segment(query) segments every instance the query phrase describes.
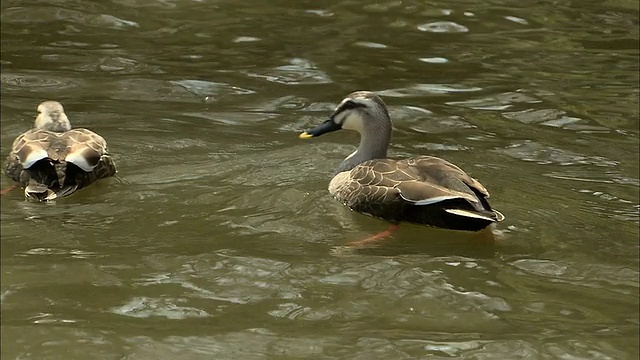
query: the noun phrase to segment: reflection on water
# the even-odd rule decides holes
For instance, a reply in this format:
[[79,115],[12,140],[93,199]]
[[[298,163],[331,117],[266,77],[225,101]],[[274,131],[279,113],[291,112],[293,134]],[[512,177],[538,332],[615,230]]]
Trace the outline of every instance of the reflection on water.
[[[52,205],[23,202],[20,190],[2,198],[0,217],[2,229],[2,356],[9,358],[95,358],[260,359],[275,357],[373,359],[438,357],[503,358],[507,353],[519,358],[635,358],[638,354],[638,189],[638,3],[632,1],[586,4],[453,2],[441,3],[348,1],[331,3],[158,1],[119,0],[115,2],[2,2],[1,148],[4,159],[14,138],[32,125],[35,106],[44,99],[61,100],[74,126],[91,128],[106,137],[119,167],[119,178],[102,181]],[[472,235],[405,224],[381,247],[342,253],[340,246],[384,229],[387,224],[352,212],[330,198],[326,188],[334,166],[353,150],[357,136],[343,131],[318,142],[298,142],[297,133],[324,118],[347,93],[357,89],[377,90],[388,104],[395,128],[390,153],[394,158],[428,153],[458,164],[490,188],[493,205],[508,217],[494,229],[496,241],[489,244]]]

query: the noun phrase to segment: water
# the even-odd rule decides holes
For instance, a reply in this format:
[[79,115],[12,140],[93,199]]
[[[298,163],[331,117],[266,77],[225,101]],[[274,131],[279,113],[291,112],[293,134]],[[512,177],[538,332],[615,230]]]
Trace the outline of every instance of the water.
[[[387,1],[382,2],[184,1],[6,1],[2,3],[1,153],[4,160],[13,139],[32,125],[36,105],[47,98],[62,101],[73,125],[91,128],[107,138],[122,178],[105,180],[53,205],[24,202],[20,190],[2,198],[2,357],[8,359],[238,359],[305,358],[322,359],[483,358],[544,359],[565,358],[630,359],[638,357],[638,221],[638,2],[625,0],[579,3],[456,0],[447,2]],[[380,92],[389,106],[395,126],[391,157],[428,154],[447,158],[481,180],[492,193],[492,204],[508,217],[495,228],[497,240],[492,246],[467,235],[405,224],[382,246],[350,253],[334,249],[387,228],[385,223],[348,211],[325,191],[333,168],[353,150],[357,137],[346,130],[303,142],[296,135],[321,121],[347,93],[361,88]],[[3,188],[11,183],[2,175]]]

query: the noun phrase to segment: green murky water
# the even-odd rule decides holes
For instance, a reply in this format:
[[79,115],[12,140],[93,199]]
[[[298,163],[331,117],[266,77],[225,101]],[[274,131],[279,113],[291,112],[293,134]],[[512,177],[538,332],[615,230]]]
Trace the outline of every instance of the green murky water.
[[[113,1],[4,1],[1,6],[1,148],[3,160],[13,139],[31,126],[37,103],[48,98],[62,101],[73,124],[90,128],[105,136],[117,161],[122,181],[106,180],[52,205],[25,203],[19,190],[1,199],[2,268],[2,359],[381,359],[456,358],[553,359],[557,358],[630,359],[638,357],[638,221],[638,39],[638,4],[634,1],[576,2],[462,1],[436,2],[406,1],[173,1],[117,0]],[[311,141],[299,141],[297,133],[322,120],[347,93],[361,89],[379,91],[389,105],[395,128],[391,153],[395,158],[425,153],[449,159],[482,181],[492,192],[492,204],[508,217],[494,229],[499,240],[491,247],[464,235],[405,224],[382,246],[338,256],[331,249],[386,228],[386,223],[347,211],[325,191],[333,168],[354,149],[356,135],[342,131]],[[3,188],[11,183],[2,175]]]

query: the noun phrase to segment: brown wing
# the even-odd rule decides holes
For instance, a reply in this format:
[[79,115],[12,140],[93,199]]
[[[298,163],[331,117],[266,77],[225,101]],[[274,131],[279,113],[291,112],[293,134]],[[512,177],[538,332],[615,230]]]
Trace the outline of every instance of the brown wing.
[[108,152],[107,144],[104,138],[88,129],[79,128],[73,129],[65,133],[62,138],[67,145],[66,161],[75,165],[83,171],[74,174],[75,182],[79,188],[84,187],[97,180],[115,175],[117,170],[114,162]]
[[387,159],[380,159],[371,161],[363,162],[349,171],[337,174],[330,183],[329,188],[330,193],[338,200],[353,210],[376,217],[391,219],[393,215],[402,212],[403,203],[398,186],[404,181],[411,180],[406,174],[398,170],[396,161]]
[[[14,142],[5,166],[5,173],[15,181],[25,186],[34,180],[39,184],[43,184],[60,196],[69,195],[74,191],[88,185],[98,179],[115,175],[116,167],[108,152],[106,141],[99,135],[87,129],[78,128],[62,133],[58,133],[35,129],[30,130],[20,135]],[[52,159],[49,163],[38,163],[38,161],[47,158]],[[76,166],[67,166],[67,162]]]
[[14,141],[10,152],[6,160],[4,168],[5,174],[13,180],[24,186],[28,180],[28,177],[23,170],[29,168],[39,161],[48,157],[48,153],[50,134],[49,132],[36,129],[31,129],[18,136]]
[[19,158],[16,154],[12,152],[8,156],[5,162],[4,167],[4,171],[6,175],[14,181],[20,183],[20,175],[22,174],[23,168],[21,162]]
[[424,200],[441,196],[457,196],[462,197],[474,203],[478,202],[479,198],[488,198],[489,194],[485,187],[454,164],[440,158],[427,156],[398,161],[398,169],[409,174],[415,180],[402,183],[401,190],[404,198],[416,201]]
[[52,137],[56,137],[56,134],[47,131],[36,129],[31,129],[18,136],[13,143],[10,156],[13,154],[24,168],[28,168],[38,161],[49,156],[48,151]]
[[[483,213],[492,211],[485,199],[489,194],[482,185],[456,166],[444,160],[433,157],[421,157],[404,160],[379,159],[364,162],[347,172],[339,173],[330,183],[329,190],[337,199],[356,211],[390,220],[405,220],[422,216],[414,211],[434,213],[438,211],[430,207],[419,206],[424,210],[407,210],[408,205],[433,205],[444,209],[459,208]],[[423,223],[429,220],[418,220]]]
[[338,175],[333,182],[344,184],[339,190],[336,183],[334,189],[337,197],[346,198],[347,194],[356,194],[360,197],[365,197],[374,201],[394,201],[401,193],[403,199],[411,201],[418,201],[441,197],[447,197],[454,196],[477,202],[475,194],[470,188],[474,188],[481,194],[488,196],[486,189],[478,182],[469,176],[456,166],[439,158],[429,157],[421,157],[404,160],[381,159],[364,162],[347,172]]
[[65,133],[60,137],[60,141],[66,145],[66,151],[63,160],[70,162],[87,172],[91,172],[100,162],[103,156],[108,155],[108,151],[106,141],[99,135],[87,129],[78,128],[80,129],[73,129]]

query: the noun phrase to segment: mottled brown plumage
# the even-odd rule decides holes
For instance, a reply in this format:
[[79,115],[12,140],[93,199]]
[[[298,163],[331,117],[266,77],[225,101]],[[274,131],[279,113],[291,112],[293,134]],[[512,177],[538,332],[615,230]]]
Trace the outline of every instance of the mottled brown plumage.
[[487,200],[489,194],[485,187],[458,167],[440,158],[428,156],[424,156],[401,160],[386,159],[387,148],[390,140],[391,122],[386,106],[380,97],[370,92],[359,91],[351,94],[341,102],[329,119],[314,129],[302,134],[300,138],[309,138],[342,128],[356,130],[361,134],[361,142],[358,150],[345,159],[338,168],[337,173],[329,185],[329,191],[334,197],[352,210],[395,223],[403,221],[450,229],[476,231],[483,229],[492,223],[504,220],[504,215],[492,209]]
[[11,151],[7,158],[5,165],[5,174],[25,188],[25,194],[27,198],[45,201],[68,195],[100,179],[115,175],[116,169],[114,162],[108,152],[106,141],[99,135],[87,129],[79,128],[73,130],[61,104],[54,101],[46,101],[39,105],[34,128],[23,133],[14,140]]

